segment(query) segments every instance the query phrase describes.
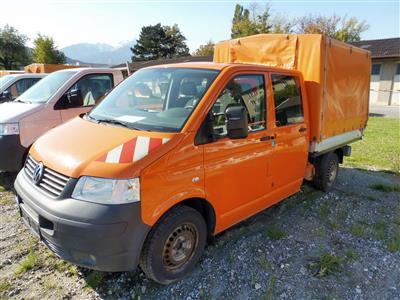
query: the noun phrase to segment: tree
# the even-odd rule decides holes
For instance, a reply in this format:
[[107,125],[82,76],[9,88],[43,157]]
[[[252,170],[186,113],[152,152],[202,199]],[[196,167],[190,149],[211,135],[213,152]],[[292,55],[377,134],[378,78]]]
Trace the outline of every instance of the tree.
[[62,64],[66,62],[66,57],[64,53],[58,50],[53,39],[53,38],[43,35],[39,34],[34,41],[34,48],[32,53],[34,62],[38,63],[51,64]]
[[331,16],[315,16],[310,15],[302,17],[298,21],[298,26],[297,33],[313,33],[324,34],[332,38],[347,42],[359,41],[361,38],[361,33],[365,32],[370,26],[364,21],[360,22],[356,17],[347,18],[347,16],[341,17],[335,15]]
[[164,30],[166,35],[166,41],[164,46],[166,51],[166,58],[178,57],[182,56],[186,56],[190,55],[189,53],[189,49],[185,42],[186,40],[185,36],[181,33],[177,24],[174,24],[172,27],[168,26],[164,26]]
[[234,38],[242,37],[262,33],[267,33],[271,32],[272,24],[271,26],[269,9],[268,5],[264,10],[260,10],[260,9],[257,3],[254,3],[249,6],[249,8],[245,8],[237,3],[236,5],[232,22],[231,33],[231,37]]
[[19,31],[13,27],[6,24],[2,30],[0,27],[0,69],[14,69],[19,68],[26,65],[30,63],[31,59],[27,49],[25,45],[28,39],[25,35],[19,33]]
[[193,56],[209,56],[214,54],[214,49],[215,43],[211,40],[206,43],[207,44],[200,45],[198,49],[193,53]]
[[186,39],[184,35],[180,32],[179,28],[176,24],[172,26],[162,26],[159,22],[159,24],[142,27],[137,43],[131,49],[133,54],[132,61],[140,61],[153,60],[163,58],[170,58],[184,56],[189,56],[189,49],[185,43]]

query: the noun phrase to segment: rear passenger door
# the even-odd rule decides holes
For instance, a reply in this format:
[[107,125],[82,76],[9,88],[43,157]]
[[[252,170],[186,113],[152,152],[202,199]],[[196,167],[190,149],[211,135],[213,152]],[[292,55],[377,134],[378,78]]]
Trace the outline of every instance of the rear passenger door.
[[303,180],[308,157],[308,131],[305,113],[307,113],[304,104],[305,97],[302,92],[300,78],[294,75],[270,73],[270,81],[271,93],[273,97],[275,122],[274,126],[275,148],[271,163],[274,190],[281,189],[277,193],[283,197],[297,191],[300,187]]

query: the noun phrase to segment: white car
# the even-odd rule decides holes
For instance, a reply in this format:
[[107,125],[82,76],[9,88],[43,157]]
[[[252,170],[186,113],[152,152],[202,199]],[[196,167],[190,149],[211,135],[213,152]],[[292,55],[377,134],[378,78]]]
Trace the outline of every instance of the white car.
[[15,74],[7,75],[0,77],[0,103],[13,100],[15,99],[47,75],[43,73],[38,74],[32,73],[28,73],[26,74]]

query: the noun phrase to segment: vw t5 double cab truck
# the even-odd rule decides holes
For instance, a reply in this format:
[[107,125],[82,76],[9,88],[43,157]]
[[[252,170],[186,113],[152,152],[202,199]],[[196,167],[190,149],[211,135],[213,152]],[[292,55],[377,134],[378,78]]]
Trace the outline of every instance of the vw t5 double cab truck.
[[0,103],[11,101],[15,99],[31,87],[36,83],[48,74],[36,74],[28,73],[26,74],[13,74],[7,75],[0,77]]
[[63,70],[52,73],[21,95],[14,101],[0,104],[0,171],[7,171],[11,172],[20,171],[29,148],[37,138],[50,129],[59,125],[82,113],[89,111],[104,95],[123,80],[122,71],[106,68],[76,68]]
[[370,52],[318,35],[261,35],[216,44],[214,63],[191,63],[156,66],[138,71],[123,82],[89,113],[78,117],[42,136],[32,147],[26,161],[15,182],[18,203],[23,220],[42,241],[61,258],[84,267],[106,271],[132,270],[139,265],[149,278],[164,284],[180,279],[192,269],[202,254],[208,237],[215,235],[299,191],[304,179],[313,180],[318,188],[326,190],[332,186],[338,173],[338,165],[350,151],[348,144],[360,138],[367,122],[370,66]]

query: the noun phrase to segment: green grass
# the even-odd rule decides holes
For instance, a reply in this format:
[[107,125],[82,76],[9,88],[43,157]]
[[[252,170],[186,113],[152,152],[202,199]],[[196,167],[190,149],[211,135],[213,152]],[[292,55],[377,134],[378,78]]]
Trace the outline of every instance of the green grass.
[[31,251],[19,265],[15,273],[17,275],[24,273],[30,270],[35,267],[38,263],[38,254],[36,253],[37,252]]
[[318,261],[310,265],[311,268],[317,277],[322,277],[338,273],[342,271],[342,259],[339,257],[333,254],[328,252],[329,253],[325,253],[320,256]]
[[373,224],[372,226],[374,233],[376,239],[379,240],[384,240],[385,238],[385,232],[387,227],[386,223],[382,220],[380,220]]
[[352,261],[357,259],[358,257],[357,253],[352,249],[351,250],[350,248],[346,250],[345,255],[347,259]]
[[276,282],[276,277],[272,275],[268,283],[267,290],[266,294],[261,298],[264,300],[272,300],[273,298],[273,293],[275,288]]
[[367,169],[371,168],[381,170],[386,170],[400,173],[400,119],[377,117],[370,117],[368,123],[363,140],[352,144],[352,156],[345,158],[345,165],[358,168]]
[[319,209],[318,214],[319,212],[319,217],[323,220],[329,219],[328,218],[330,213],[331,207],[331,205],[325,204],[323,204]]
[[366,237],[366,232],[367,226],[363,224],[359,223],[354,223],[356,224],[352,224],[350,228],[350,232],[354,235],[360,237]]
[[400,192],[400,185],[394,185],[378,183],[370,186],[370,188],[383,192]]
[[285,238],[287,234],[276,225],[271,225],[266,231],[266,235],[273,240],[279,240]]
[[3,279],[0,283],[0,293],[3,293],[7,291],[10,287],[10,283],[8,281],[4,280]]
[[96,288],[103,284],[104,280],[104,273],[96,271],[92,271],[87,277],[86,280],[87,286],[88,286],[95,289]]
[[[394,237],[389,242],[388,240],[387,246],[389,251],[393,253],[399,251],[400,251],[400,236],[396,236]],[[399,233],[400,235],[400,232]]]
[[260,265],[263,269],[267,270],[272,268],[272,264],[271,263],[265,256],[261,256],[258,260],[258,261]]

